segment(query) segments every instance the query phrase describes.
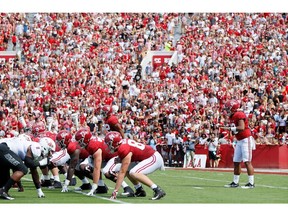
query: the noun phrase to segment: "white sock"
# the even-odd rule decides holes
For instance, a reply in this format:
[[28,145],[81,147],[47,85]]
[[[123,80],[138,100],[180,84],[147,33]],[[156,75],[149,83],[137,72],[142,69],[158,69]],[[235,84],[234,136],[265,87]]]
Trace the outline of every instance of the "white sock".
[[141,183],[136,184],[138,185],[134,185],[134,187],[136,190],[142,186]]
[[239,183],[240,175],[234,175],[233,182],[234,180],[234,183],[238,184]]
[[250,184],[254,185],[254,175],[250,175],[249,177],[248,175],[248,180]]
[[104,181],[101,179],[99,179],[98,184],[98,186],[105,186]]
[[59,175],[55,175],[54,177],[54,181],[56,181],[60,182],[60,180]]
[[89,182],[87,178],[85,176],[84,179],[81,180],[83,184],[88,184]]
[[121,185],[123,189],[124,188],[128,186],[128,185],[124,180]]
[[153,189],[157,188],[157,185],[156,184],[152,184],[151,187],[151,189]]
[[50,180],[50,179],[49,175],[43,175],[43,179],[46,180]]

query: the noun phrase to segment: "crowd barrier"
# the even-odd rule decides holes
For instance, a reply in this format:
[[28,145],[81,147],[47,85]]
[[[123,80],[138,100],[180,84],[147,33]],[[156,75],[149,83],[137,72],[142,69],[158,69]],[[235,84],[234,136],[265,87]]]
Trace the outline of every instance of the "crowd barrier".
[[[254,168],[271,168],[288,169],[288,145],[257,145],[255,150],[253,150],[253,154],[252,163]],[[221,145],[221,159],[219,163],[219,168],[233,168],[233,159],[234,149],[232,145]],[[207,167],[209,167],[208,150],[208,149],[203,146],[199,145],[197,145],[195,151],[196,154],[203,154],[207,155],[206,166]]]

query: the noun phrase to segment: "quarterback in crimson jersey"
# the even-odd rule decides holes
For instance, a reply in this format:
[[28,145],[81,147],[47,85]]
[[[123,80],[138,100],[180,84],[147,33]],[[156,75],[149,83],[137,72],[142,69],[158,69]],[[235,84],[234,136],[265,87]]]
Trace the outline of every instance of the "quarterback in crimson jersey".
[[[118,155],[121,160],[121,167],[117,179],[116,183],[115,188],[112,194],[111,199],[116,199],[118,191],[125,176],[129,176],[130,181],[134,184],[135,190],[136,188],[135,196],[140,196],[145,197],[146,193],[142,187],[141,183],[149,187],[154,191],[154,195],[151,200],[156,200],[160,199],[166,195],[166,193],[150,179],[147,175],[159,169],[164,171],[164,162],[162,157],[159,152],[154,150],[151,146],[140,143],[135,141],[131,139],[122,139],[122,138],[119,132],[112,131],[107,133],[105,137],[105,142],[109,147],[112,152],[114,151],[118,152]],[[135,166],[129,167],[132,162],[137,162]]]
[[112,106],[108,105],[104,105],[102,109],[101,110],[101,115],[103,116],[103,120],[102,127],[101,127],[104,134],[105,136],[107,132],[112,131],[118,131],[121,135],[123,139],[124,137],[124,132],[122,127],[116,115],[113,115],[113,113]]
[[235,135],[236,139],[237,139],[233,157],[234,167],[234,177],[232,182],[224,187],[235,188],[239,187],[239,182],[241,171],[241,162],[243,161],[247,170],[248,178],[248,183],[244,186],[241,187],[245,189],[251,188],[251,189],[255,187],[254,182],[254,169],[251,162],[252,160],[252,152],[255,148],[255,142],[248,124],[248,119],[245,114],[240,108],[240,102],[234,100],[226,102],[225,106],[227,110],[230,115],[230,127],[222,127],[223,129],[230,130],[233,135]]

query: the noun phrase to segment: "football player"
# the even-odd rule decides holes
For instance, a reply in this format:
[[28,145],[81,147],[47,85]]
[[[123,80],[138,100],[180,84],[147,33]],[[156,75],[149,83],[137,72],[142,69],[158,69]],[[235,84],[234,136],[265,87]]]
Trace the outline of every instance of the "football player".
[[[93,195],[98,187],[98,186],[105,186],[101,178],[101,168],[103,168],[105,177],[115,182],[117,178],[115,173],[116,171],[116,166],[115,161],[118,153],[111,153],[108,146],[105,144],[104,139],[97,137],[92,137],[88,140],[83,137],[84,132],[80,130],[75,134],[75,138],[83,149],[84,148],[89,152],[90,156],[84,161],[80,165],[82,170],[92,170],[93,181],[92,188],[87,195]],[[134,197],[134,192],[127,183],[123,180],[122,186],[125,192],[121,194],[131,197]],[[89,168],[86,167],[89,166]]]
[[[37,142],[29,141],[20,137],[14,137],[12,138],[5,138],[0,140],[0,165],[1,163],[0,172],[0,197],[4,199],[11,200],[15,199],[8,194],[10,189],[15,183],[20,181],[22,177],[28,173],[28,167],[30,170],[34,184],[37,190],[38,197],[41,198],[45,197],[45,196],[42,190],[38,172],[36,167],[45,165],[49,162],[47,158],[49,155],[50,147],[46,145],[41,145]],[[10,177],[10,169],[14,171]]]
[[[115,131],[111,131],[106,134],[104,142],[109,146],[111,152],[117,152],[118,156],[121,160],[121,167],[117,177],[116,185],[110,199],[116,199],[117,197],[118,191],[124,178],[126,175],[133,184],[136,190],[135,196],[140,196],[145,197],[146,193],[141,185],[143,184],[149,187],[154,191],[154,195],[151,200],[156,200],[160,199],[166,195],[166,193],[150,179],[147,175],[159,169],[164,171],[164,162],[162,157],[159,152],[154,150],[151,146],[140,143],[135,141],[131,139],[123,139],[120,133]],[[129,167],[132,162],[139,162],[130,169]]]
[[[56,145],[52,155],[50,159],[50,163],[43,167],[40,167],[42,172],[42,187],[45,187],[62,188],[62,185],[60,181],[59,172],[60,170],[64,175],[67,171],[66,170],[65,164],[70,158],[70,157],[66,150],[61,149],[58,145],[54,144],[52,145]],[[31,139],[35,141],[40,141],[40,139],[44,138],[51,143],[55,141],[56,137],[57,134],[55,134],[50,131],[46,131],[44,126],[40,124],[35,124],[32,126],[32,130]],[[76,178],[73,178],[71,184],[72,185],[76,185]],[[52,185],[51,177],[49,175],[49,170],[51,171],[53,180],[54,180]]]
[[249,127],[249,123],[245,113],[240,109],[240,104],[237,100],[232,100],[225,103],[225,108],[229,117],[230,123],[229,127],[220,127],[225,130],[229,130],[236,139],[236,144],[234,152],[233,160],[234,164],[234,175],[232,183],[224,186],[230,188],[235,188],[239,187],[239,182],[241,171],[241,162],[243,161],[247,170],[248,178],[248,183],[244,186],[241,187],[245,189],[249,188],[251,189],[255,187],[254,182],[254,169],[251,162],[252,158],[252,152],[255,148],[255,141],[252,135],[251,130]]
[[102,132],[104,135],[104,137],[106,133],[110,131],[118,131],[121,135],[123,139],[124,137],[124,132],[122,127],[120,123],[119,122],[118,118],[113,112],[112,106],[108,105],[104,105],[101,109],[100,113],[103,118],[102,123],[100,124],[101,126],[99,127]]
[[[87,150],[82,148],[81,147],[77,141],[72,140],[72,135],[69,131],[65,130],[60,130],[56,137],[56,141],[60,146],[63,149],[67,149],[67,151],[70,157],[66,179],[65,179],[61,192],[68,192],[69,190],[68,186],[69,186],[71,181],[74,174],[82,181],[82,185],[78,188],[75,190],[90,190],[93,188],[92,187],[85,175],[86,173],[82,172],[80,169],[80,163],[84,160],[89,156],[89,154]],[[86,141],[91,139],[92,135],[89,130],[85,129],[80,129],[76,132],[75,136],[79,137],[81,133],[81,135],[82,139]]]

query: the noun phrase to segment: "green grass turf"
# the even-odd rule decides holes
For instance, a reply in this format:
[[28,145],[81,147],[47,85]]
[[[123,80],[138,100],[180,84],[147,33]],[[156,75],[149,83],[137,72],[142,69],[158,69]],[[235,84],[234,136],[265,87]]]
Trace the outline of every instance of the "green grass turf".
[[[277,204],[288,204],[288,176],[275,174],[255,174],[255,183],[256,187],[253,189],[229,188],[224,188],[224,185],[231,182],[233,174],[232,172],[206,171],[196,170],[167,169],[164,171],[156,171],[148,176],[165,191],[166,195],[163,199],[154,201],[149,199],[153,196],[153,191],[149,188],[145,186],[144,187],[148,197],[137,197],[129,198],[121,196],[121,189],[117,200],[108,200],[114,188],[114,183],[104,178],[104,180],[109,189],[108,194],[98,194],[93,197],[87,196],[84,194],[73,192],[73,186],[68,187],[72,190],[67,193],[61,193],[61,189],[53,189],[43,188],[46,198],[38,199],[36,190],[31,180],[30,173],[23,177],[22,182],[24,186],[24,192],[17,192],[17,189],[11,187],[9,194],[16,199],[10,201],[0,199],[0,204],[156,204],[245,204],[262,204],[266,203]],[[248,177],[246,173],[242,173],[240,179],[240,185],[246,185]],[[77,186],[81,186],[81,181],[77,178]],[[131,185],[128,179],[125,179],[127,183]],[[60,179],[65,180],[62,174]]]

